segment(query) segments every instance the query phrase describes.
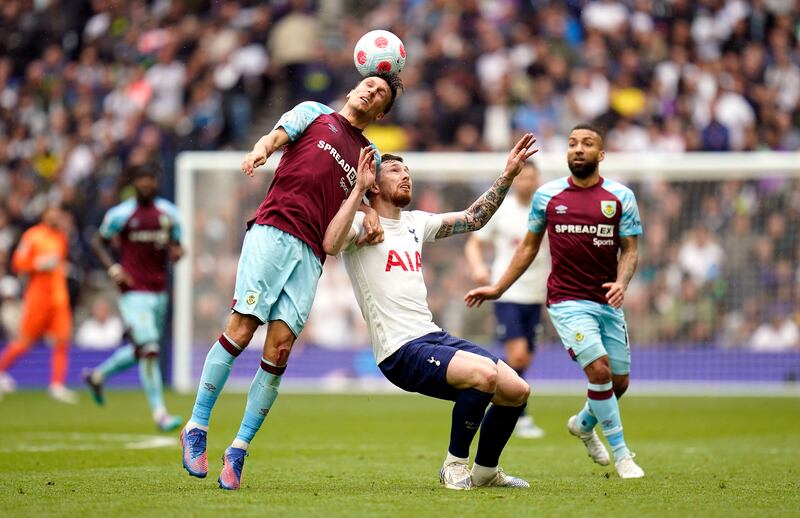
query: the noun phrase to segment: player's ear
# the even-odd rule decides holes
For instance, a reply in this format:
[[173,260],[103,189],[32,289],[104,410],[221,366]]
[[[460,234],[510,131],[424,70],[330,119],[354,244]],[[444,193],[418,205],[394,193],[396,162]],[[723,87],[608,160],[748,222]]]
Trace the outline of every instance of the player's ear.
[[598,162],[600,162],[604,160],[605,156],[605,150],[600,150],[598,156]]
[[382,113],[378,113],[375,119],[376,121],[380,121],[381,120],[385,117],[385,113],[381,112]]
[[377,195],[379,192],[378,184],[376,178],[376,182],[369,188],[369,193],[370,191],[373,195]]

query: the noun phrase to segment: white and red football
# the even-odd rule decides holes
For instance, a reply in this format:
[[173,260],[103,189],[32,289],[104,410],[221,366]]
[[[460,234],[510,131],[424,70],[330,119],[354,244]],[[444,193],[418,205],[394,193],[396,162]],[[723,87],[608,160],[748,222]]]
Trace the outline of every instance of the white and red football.
[[363,35],[356,44],[354,50],[354,63],[359,73],[363,76],[375,73],[399,74],[404,67],[406,58],[404,43],[392,32],[384,30],[373,30]]

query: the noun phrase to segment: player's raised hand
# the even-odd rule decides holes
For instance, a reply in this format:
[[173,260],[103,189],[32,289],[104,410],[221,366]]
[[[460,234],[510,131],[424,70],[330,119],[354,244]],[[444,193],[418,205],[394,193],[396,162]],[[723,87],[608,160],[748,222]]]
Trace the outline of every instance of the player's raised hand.
[[376,179],[376,162],[374,158],[376,150],[373,146],[369,146],[361,149],[359,159],[356,178],[356,188],[365,193],[374,183]]
[[615,308],[620,308],[624,302],[625,286],[620,282],[610,282],[602,284],[602,287],[608,289],[606,296],[609,305]]
[[467,307],[471,308],[474,307],[480,307],[483,302],[487,300],[495,300],[499,298],[501,294],[496,287],[487,285],[488,286],[482,286],[469,291],[464,298]]
[[532,133],[526,133],[519,140],[509,153],[504,173],[504,176],[509,176],[514,179],[520,172],[525,162],[534,154],[540,150],[534,147],[536,140]]
[[261,150],[255,149],[247,154],[241,164],[242,171],[248,176],[253,177],[256,168],[266,163],[267,158],[266,153]]

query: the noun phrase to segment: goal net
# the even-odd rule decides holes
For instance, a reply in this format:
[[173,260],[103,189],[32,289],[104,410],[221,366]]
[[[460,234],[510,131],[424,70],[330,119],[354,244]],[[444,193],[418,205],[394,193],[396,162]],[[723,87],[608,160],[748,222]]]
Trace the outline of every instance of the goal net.
[[[800,373],[800,347],[797,330],[800,295],[800,157],[792,153],[691,153],[675,156],[610,154],[601,166],[604,176],[624,182],[636,192],[643,223],[638,270],[626,296],[625,309],[631,340],[633,380],[678,386],[690,382],[729,387],[793,386]],[[195,391],[206,353],[224,328],[231,302],[244,225],[264,197],[279,157],[275,156],[250,179],[238,170],[244,152],[187,152],[178,157],[177,200],[186,229],[187,258],[179,263],[175,281],[173,382],[178,391]],[[341,264],[335,259],[327,260],[308,325],[296,344],[285,381],[309,389],[362,388],[377,389],[387,386],[374,364],[366,330]],[[403,156],[413,175],[415,199],[411,206],[436,213],[467,208],[504,168],[505,153],[446,154],[442,153],[407,153]],[[477,310],[467,310],[462,297],[473,285],[463,252],[465,237],[459,236],[426,245],[424,273],[435,321],[447,331],[495,349],[493,313],[489,304]],[[550,324],[546,320],[532,368],[526,375],[534,385],[561,382],[576,383],[585,378],[563,350]],[[237,387],[248,386],[259,363],[265,331],[263,326],[234,367],[229,383]],[[534,157],[544,181],[566,174],[564,154],[539,153]]]

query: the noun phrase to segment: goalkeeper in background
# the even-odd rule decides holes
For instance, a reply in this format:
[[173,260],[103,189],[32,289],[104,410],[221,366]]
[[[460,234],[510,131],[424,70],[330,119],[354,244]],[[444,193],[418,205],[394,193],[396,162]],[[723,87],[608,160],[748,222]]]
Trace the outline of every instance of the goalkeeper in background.
[[22,236],[12,258],[12,267],[15,272],[28,275],[28,279],[24,297],[24,307],[18,337],[0,353],[0,393],[14,391],[16,384],[12,377],[6,372],[16,360],[30,349],[34,342],[45,336],[49,336],[53,342],[49,391],[51,397],[64,403],[73,404],[78,403],[78,395],[64,386],[68,368],[69,342],[72,329],[72,317],[66,279],[68,242],[67,235],[63,228],[64,214],[60,206],[54,205],[46,208],[41,217],[41,222],[27,230]]
[[[182,419],[167,412],[163,396],[163,384],[159,358],[163,327],[167,312],[168,296],[166,289],[168,263],[178,261],[184,253],[181,244],[181,227],[174,204],[156,196],[159,184],[159,166],[153,162],[131,168],[129,172],[137,196],[110,208],[92,242],[93,250],[120,290],[119,307],[130,341],[119,348],[99,366],[83,375],[96,403],[104,405],[103,383],[111,376],[138,364],[141,384],[152,412],[153,419],[160,430],[168,433],[181,425]],[[111,249],[114,244],[119,252],[119,262],[114,260]]]

